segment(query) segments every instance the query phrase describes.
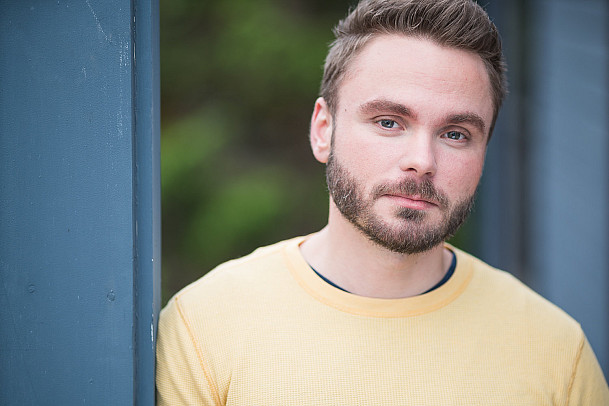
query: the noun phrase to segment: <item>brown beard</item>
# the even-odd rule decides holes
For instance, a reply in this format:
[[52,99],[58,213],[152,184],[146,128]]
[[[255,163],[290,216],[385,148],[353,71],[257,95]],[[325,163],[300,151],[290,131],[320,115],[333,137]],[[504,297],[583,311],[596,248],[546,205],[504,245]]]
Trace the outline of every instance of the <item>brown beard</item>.
[[[382,184],[375,187],[367,200],[362,197],[364,193],[363,189],[348,171],[341,166],[331,150],[327,163],[326,174],[327,185],[331,196],[336,206],[343,216],[348,220],[373,242],[394,252],[405,254],[415,254],[430,250],[453,236],[472,210],[475,198],[475,193],[469,197],[452,205],[446,195],[437,190],[431,181],[427,179],[418,183],[411,179],[406,179],[394,184]],[[388,193],[393,194],[416,195],[437,205],[443,211],[443,219],[439,224],[433,225],[424,224],[427,215],[425,211],[402,207],[396,210],[396,218],[401,219],[400,226],[391,226],[374,213],[372,207],[375,201],[380,197]]]

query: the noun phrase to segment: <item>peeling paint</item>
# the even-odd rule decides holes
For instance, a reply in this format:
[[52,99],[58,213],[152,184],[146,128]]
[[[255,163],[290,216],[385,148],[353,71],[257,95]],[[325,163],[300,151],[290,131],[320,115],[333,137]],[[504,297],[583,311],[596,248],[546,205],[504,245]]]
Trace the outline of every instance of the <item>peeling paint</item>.
[[103,29],[97,16],[92,6],[91,5],[89,0],[86,0],[86,4],[87,4],[96,22],[97,27],[98,31],[102,33],[103,34],[106,41],[110,42],[110,39]]
[[128,114],[125,114],[124,110],[127,105],[123,91],[123,85],[125,77],[128,72],[130,73],[130,65],[129,52],[130,44],[128,40],[120,39],[119,60],[120,69],[119,76],[119,107],[117,113],[117,125],[118,139],[120,140],[124,138],[124,134],[123,123]]

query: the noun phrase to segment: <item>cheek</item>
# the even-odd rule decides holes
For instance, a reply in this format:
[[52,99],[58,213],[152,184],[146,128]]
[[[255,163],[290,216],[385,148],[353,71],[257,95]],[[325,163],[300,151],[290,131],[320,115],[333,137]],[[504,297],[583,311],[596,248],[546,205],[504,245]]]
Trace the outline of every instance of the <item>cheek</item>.
[[445,192],[455,196],[468,196],[474,193],[476,189],[482,174],[484,159],[477,156],[463,159],[451,159],[446,161],[446,165],[443,169],[444,178],[446,187]]
[[389,157],[391,150],[388,150],[381,140],[360,134],[357,128],[341,128],[340,131],[335,132],[334,136],[333,153],[342,166],[358,179],[366,179],[371,175],[384,170],[383,167],[389,163]]

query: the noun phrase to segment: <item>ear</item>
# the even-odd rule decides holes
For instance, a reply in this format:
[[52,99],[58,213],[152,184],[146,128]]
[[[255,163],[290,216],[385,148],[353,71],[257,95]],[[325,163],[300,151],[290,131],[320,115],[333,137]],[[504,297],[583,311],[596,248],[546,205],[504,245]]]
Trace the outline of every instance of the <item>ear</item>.
[[322,163],[326,163],[330,154],[331,148],[332,128],[333,130],[332,116],[324,99],[320,97],[316,100],[313,113],[311,120],[310,133],[310,141],[313,154],[318,161]]

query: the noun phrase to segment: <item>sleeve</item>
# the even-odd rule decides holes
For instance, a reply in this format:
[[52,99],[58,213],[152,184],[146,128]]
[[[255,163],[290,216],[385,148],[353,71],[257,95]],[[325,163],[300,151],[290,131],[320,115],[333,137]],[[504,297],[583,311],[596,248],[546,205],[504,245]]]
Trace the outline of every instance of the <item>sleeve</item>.
[[585,336],[583,336],[579,357],[577,358],[569,390],[569,396],[568,405],[587,405],[591,406],[600,405],[609,405],[609,388],[599,364],[591,347]]
[[176,298],[173,298],[161,313],[159,320],[156,355],[157,359],[156,372],[157,406],[179,405],[183,406],[194,405],[211,405],[218,406],[222,404],[219,397],[216,385],[211,378],[203,363],[201,351],[197,346],[194,335]]

